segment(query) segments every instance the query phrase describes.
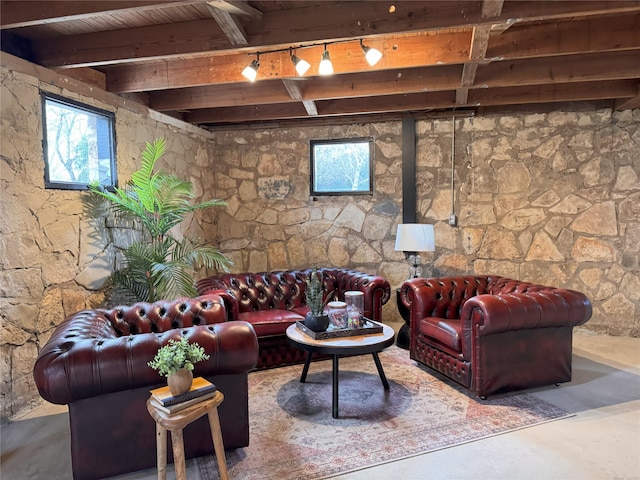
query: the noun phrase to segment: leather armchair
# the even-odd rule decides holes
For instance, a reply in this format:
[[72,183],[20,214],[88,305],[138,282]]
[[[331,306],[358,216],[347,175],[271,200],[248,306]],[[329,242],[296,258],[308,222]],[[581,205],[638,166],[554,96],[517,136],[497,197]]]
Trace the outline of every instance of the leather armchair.
[[[258,355],[257,338],[252,326],[245,322],[226,322],[227,314],[221,298],[215,294],[197,298],[134,304],[109,310],[101,309],[82,311],[71,316],[59,325],[39,354],[34,367],[34,379],[41,396],[53,404],[68,404],[71,436],[71,454],[74,479],[85,480],[102,478],[153,467],[156,463],[155,422],[147,412],[146,403],[152,389],[166,384],[166,380],[147,365],[161,347],[183,335],[203,346],[210,359],[196,364],[193,376],[202,376],[215,383],[226,397],[219,409],[225,448],[245,447],[249,442],[247,373],[256,366]],[[185,428],[184,434],[185,453],[187,458],[205,455],[214,451],[207,421],[204,417]]]
[[496,393],[571,381],[572,327],[586,323],[592,314],[591,304],[587,297],[579,292],[488,275],[476,275],[407,280],[402,284],[399,297],[402,304],[410,313],[410,358],[456,381],[481,397]]

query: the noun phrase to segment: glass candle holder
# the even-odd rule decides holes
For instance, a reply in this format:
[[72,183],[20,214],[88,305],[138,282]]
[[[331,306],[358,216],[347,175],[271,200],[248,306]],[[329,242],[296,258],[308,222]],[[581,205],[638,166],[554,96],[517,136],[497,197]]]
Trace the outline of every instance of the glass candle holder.
[[348,319],[348,324],[350,328],[360,328],[363,324],[364,300],[364,294],[359,291],[349,291],[344,293]]
[[347,304],[344,302],[338,301],[328,302],[324,312],[328,315],[331,325],[336,328],[343,328],[347,326]]

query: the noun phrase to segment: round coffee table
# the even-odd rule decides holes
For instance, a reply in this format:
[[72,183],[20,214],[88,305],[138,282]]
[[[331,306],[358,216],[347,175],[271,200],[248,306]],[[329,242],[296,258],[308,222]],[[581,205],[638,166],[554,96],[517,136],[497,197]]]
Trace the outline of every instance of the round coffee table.
[[300,379],[301,384],[305,382],[313,353],[331,355],[333,360],[332,383],[332,418],[338,418],[339,366],[339,356],[344,355],[352,356],[371,353],[375,363],[382,383],[385,390],[389,390],[389,385],[377,352],[393,344],[395,336],[394,330],[389,326],[376,322],[383,326],[383,333],[362,335],[320,340],[316,340],[306,335],[293,324],[287,328],[286,333],[289,342],[294,346],[308,352]]

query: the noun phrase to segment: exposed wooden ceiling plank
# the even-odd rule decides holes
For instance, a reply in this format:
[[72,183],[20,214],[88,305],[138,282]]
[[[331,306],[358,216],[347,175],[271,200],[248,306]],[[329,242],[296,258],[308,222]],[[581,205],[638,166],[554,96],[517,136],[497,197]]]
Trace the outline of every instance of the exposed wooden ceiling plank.
[[500,35],[491,36],[487,49],[486,58],[498,60],[542,56],[631,49],[636,49],[640,44],[640,14],[618,16],[614,18],[607,17],[559,23],[524,26],[516,25]]
[[[560,84],[535,87],[514,87],[494,90],[478,89],[471,91],[467,106],[485,106],[533,103],[565,102],[586,99],[594,100],[611,98],[611,93],[616,97],[623,98],[635,96],[637,89],[635,81],[625,80],[602,83],[589,82],[578,84]],[[374,97],[365,99],[332,100],[317,102],[319,116],[364,114],[406,111],[406,112],[455,107],[459,106],[455,101],[455,92],[449,91],[397,96]],[[305,118],[306,114],[298,103],[239,107],[233,108],[228,107],[198,110],[185,115],[185,120],[194,123],[218,123],[264,121],[292,118]]]
[[62,1],[40,0],[20,1],[4,0],[0,3],[0,29],[16,28],[34,25],[60,22],[85,18],[107,13],[112,14],[126,11],[135,10],[140,12],[151,9],[164,8],[172,6],[183,6],[191,4],[202,3],[204,0],[188,0],[184,1],[166,0],[116,0],[106,1],[102,0],[82,1]]
[[[350,37],[374,38],[400,32],[416,32],[445,28],[470,27],[505,22],[513,18],[525,21],[531,18],[546,18],[538,7],[531,4],[543,3],[548,11],[546,16],[589,15],[595,12],[640,12],[640,1],[626,2],[570,2],[512,2],[509,17],[504,13],[492,19],[482,19],[478,1],[406,2],[391,15],[386,2],[368,2],[348,2],[337,4],[321,4],[306,8],[296,8],[264,13],[262,20],[252,20],[244,27],[251,47],[255,50],[296,46],[304,43],[337,41]],[[161,57],[196,56],[229,49],[233,47],[227,39],[211,35],[202,21],[195,21],[133,28],[123,31],[91,33],[50,39],[37,45],[37,50],[41,51],[38,62],[48,67],[104,65],[130,61],[131,56],[141,60],[150,60]],[[344,22],[335,22],[336,18],[344,19]]]
[[[614,51],[640,48],[640,15],[619,17],[614,24],[611,19],[585,21],[557,24],[552,29],[544,25],[515,29],[489,38],[488,55],[499,60],[542,57],[541,49],[548,55],[558,55],[586,52]],[[172,61],[169,67],[164,61],[123,67],[112,67],[106,70],[108,90],[115,92],[128,92],[232,82],[245,80],[238,74],[249,62],[250,57],[242,53],[231,56]],[[469,32],[448,32],[439,36],[423,35],[385,41],[380,48],[384,55],[380,63],[388,69],[398,69],[439,64],[463,63],[469,56],[467,48],[471,37]],[[277,74],[287,78],[295,75],[287,53],[282,53],[279,59],[272,54],[262,56],[259,80]],[[344,54],[353,59],[342,72],[370,71],[370,67],[362,61],[361,54],[355,44],[331,45],[334,64]],[[299,50],[298,55],[311,60],[320,56],[321,47]],[[308,74],[318,73],[316,63]],[[158,71],[167,71],[167,76],[158,75]],[[353,65],[359,65],[361,70],[355,69]]]
[[[476,88],[491,88],[546,84],[640,78],[640,51],[634,51],[584,55],[504,62],[496,62],[480,66],[477,76]],[[394,71],[364,73],[336,76],[329,78],[310,78],[303,81],[289,80],[298,86],[298,97],[291,97],[296,101],[393,95],[455,89],[459,86],[461,65],[418,68]],[[284,103],[288,101],[287,94],[280,81],[262,81],[259,87],[245,82],[242,86],[236,85],[215,85],[151,92],[150,97],[150,107],[160,111],[183,110],[252,104]],[[468,87],[457,98],[458,104],[465,104]]]
[[481,88],[538,84],[563,83],[586,81],[608,80],[617,78],[624,79],[640,78],[640,50],[577,55],[498,62],[480,66],[476,75],[475,87]]
[[248,41],[247,36],[242,27],[233,17],[232,15],[227,12],[214,7],[208,2],[207,6],[210,13],[229,40],[233,46],[244,46],[248,45]]
[[[252,57],[242,53],[228,56],[174,61],[169,63],[157,62],[127,66],[112,67],[107,70],[108,89],[115,93],[158,89],[185,87],[218,83],[247,82],[241,74],[242,69],[248,65]],[[375,45],[385,55],[376,66],[376,70],[389,70],[410,68],[419,66],[455,63],[463,63],[469,56],[468,48],[471,32],[450,32],[442,36],[420,35],[392,39]],[[330,51],[335,74],[372,71],[372,68],[366,62],[358,41],[331,45]],[[261,54],[257,83],[266,79],[295,77],[296,73],[287,51],[267,54]],[[297,55],[313,64],[305,77],[319,76],[317,69],[323,48],[319,46],[297,50]],[[161,77],[156,73],[167,68],[167,76]]]
[[604,82],[588,82],[564,84],[554,84],[534,86],[495,88],[497,89],[475,89],[470,91],[468,104],[477,106],[504,105],[524,103],[538,103],[578,101],[633,97],[636,92],[636,80],[615,80]]

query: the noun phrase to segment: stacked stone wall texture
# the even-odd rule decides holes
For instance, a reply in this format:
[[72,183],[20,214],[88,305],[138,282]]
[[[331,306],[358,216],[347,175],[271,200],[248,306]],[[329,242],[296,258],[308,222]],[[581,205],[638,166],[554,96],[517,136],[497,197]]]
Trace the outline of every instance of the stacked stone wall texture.
[[[1,79],[0,154],[0,315],[2,326],[0,341],[1,375],[0,392],[2,419],[9,417],[40,401],[32,376],[33,366],[39,350],[47,341],[55,327],[68,316],[83,309],[104,306],[108,299],[105,283],[121,257],[120,253],[137,234],[132,225],[112,218],[106,214],[94,218],[88,215],[83,201],[88,195],[84,191],[44,189],[44,166],[40,88],[116,113],[117,166],[120,185],[124,183],[139,165],[140,153],[146,142],[163,135],[167,140],[167,152],[158,167],[194,182],[198,202],[210,198],[206,185],[207,167],[210,163],[210,140],[206,131],[200,136],[121,108],[99,102],[44,83],[33,77],[3,68],[0,72]],[[184,226],[191,236],[203,238],[194,219],[190,217]]]
[[[228,201],[228,207],[204,211],[187,219],[181,230],[197,240],[215,244],[234,261],[234,272],[327,266],[351,268],[385,276],[396,289],[409,274],[403,253],[394,251],[396,227],[402,219],[402,123],[395,121],[333,126],[238,130],[209,133],[165,123],[119,106],[115,107],[44,83],[33,76],[2,68],[0,94],[2,105],[0,151],[0,282],[2,418],[12,416],[39,400],[31,373],[37,353],[57,324],[73,312],[105,304],[104,282],[134,231],[129,224],[114,222],[106,216],[94,220],[83,211],[82,192],[44,189],[40,89],[44,88],[116,113],[117,163],[119,179],[123,183],[137,167],[144,143],[164,135],[169,148],[159,167],[194,182],[197,202],[217,197]],[[555,111],[469,117],[456,119],[453,206],[451,184],[452,119],[423,119],[416,122],[417,200],[418,221],[435,224],[436,252],[422,254],[424,277],[487,272],[586,292],[594,304],[594,316],[583,329],[613,335],[640,336],[640,110],[615,111],[585,105],[560,108]],[[367,195],[309,197],[309,140],[371,137],[374,141],[374,193]],[[385,321],[399,321],[394,294],[382,313]],[[452,210],[460,219],[457,228],[446,223]]]

